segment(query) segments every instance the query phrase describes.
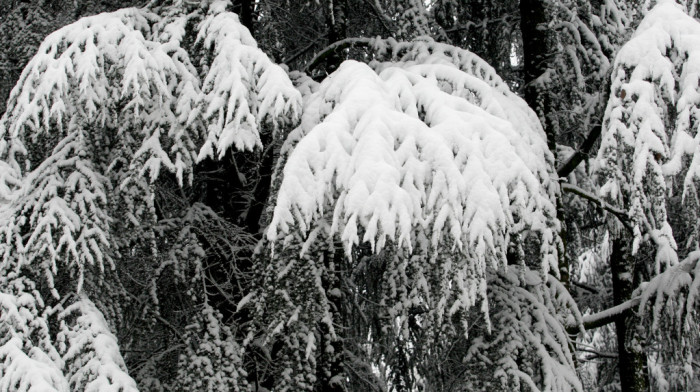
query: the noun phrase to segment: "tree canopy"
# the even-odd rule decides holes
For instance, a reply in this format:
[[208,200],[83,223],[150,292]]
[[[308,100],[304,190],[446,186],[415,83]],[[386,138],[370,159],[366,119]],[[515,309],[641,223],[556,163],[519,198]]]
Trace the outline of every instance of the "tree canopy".
[[0,3],[3,29],[34,38],[8,44],[0,57],[0,69],[12,84],[0,122],[0,391],[588,391],[673,391],[698,388],[700,257],[698,230],[700,27],[696,2],[548,0],[493,1],[336,0],[332,1],[166,0],[119,9],[107,3],[53,1]]

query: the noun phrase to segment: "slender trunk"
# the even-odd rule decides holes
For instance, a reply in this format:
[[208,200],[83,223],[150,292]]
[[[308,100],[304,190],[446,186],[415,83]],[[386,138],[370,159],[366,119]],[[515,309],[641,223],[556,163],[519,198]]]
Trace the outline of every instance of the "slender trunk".
[[[638,334],[635,327],[640,321],[634,312],[629,312],[618,318],[615,322],[617,333],[620,379],[622,392],[645,392],[649,390],[647,365],[646,356],[640,343]],[[638,284],[639,279],[635,279],[635,263],[629,248],[630,239],[624,237],[613,240],[612,253],[610,258],[612,275],[614,304],[618,305],[630,299],[634,290]]]
[[[327,44],[329,45],[340,40],[347,38],[347,14],[348,9],[346,0],[328,0],[328,1],[325,7],[325,14],[327,33]],[[342,55],[338,52],[334,52],[326,59],[326,72],[329,74],[338,68],[343,59]]]
[[255,0],[237,0],[233,2],[233,11],[239,15],[240,21],[251,33],[255,37],[254,26],[254,14]]
[[[542,122],[547,139],[548,148],[554,155],[556,163],[556,138],[558,134],[558,128],[551,102],[551,97],[546,88],[538,79],[547,72],[549,66],[548,61],[548,55],[554,50],[546,28],[548,22],[546,0],[520,0],[521,26],[523,44],[524,64],[525,99],[529,106],[535,111]],[[562,249],[559,249],[559,267],[560,281],[569,289],[569,263],[562,243]],[[561,197],[557,197],[557,216],[562,225],[559,235],[562,241],[565,237],[564,218],[564,208]]]
[[317,365],[317,384],[315,388],[316,392],[343,392],[347,390],[346,386],[344,342],[344,335],[343,330],[346,325],[345,309],[343,305],[345,296],[342,284],[342,267],[345,263],[342,245],[337,244],[336,251],[331,255],[329,251],[324,255],[327,274],[324,284],[331,310],[333,323],[335,327],[336,338],[332,338],[327,325],[323,323],[320,324],[320,355]]

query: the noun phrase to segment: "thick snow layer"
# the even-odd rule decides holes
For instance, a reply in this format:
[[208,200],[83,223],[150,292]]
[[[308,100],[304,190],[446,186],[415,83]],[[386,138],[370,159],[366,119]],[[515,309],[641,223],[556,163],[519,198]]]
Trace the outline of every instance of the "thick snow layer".
[[[133,151],[132,164],[142,175],[150,171],[151,180],[158,176],[161,165],[176,174],[180,181],[190,173],[193,162],[212,156],[223,156],[229,148],[252,149],[259,146],[261,128],[268,125],[274,130],[283,125],[295,123],[300,115],[301,97],[284,70],[272,62],[257,46],[249,32],[233,13],[225,12],[225,2],[218,1],[211,4],[208,12],[199,23],[196,46],[203,49],[200,53],[182,45],[185,25],[192,16],[177,14],[164,17],[143,9],[131,8],[84,18],[49,35],[25,69],[9,98],[7,113],[0,122],[0,133],[22,138],[43,133],[65,134],[89,125],[116,127],[125,132],[139,132],[142,143]],[[24,150],[22,145],[2,149]],[[195,144],[202,136],[205,142],[200,146]]]
[[46,321],[39,313],[41,302],[28,284],[19,279],[9,283],[0,277],[0,281],[7,292],[0,293],[0,391],[29,392],[69,392],[68,384],[61,371],[63,364],[58,354],[51,344]]
[[518,97],[501,87],[497,88],[437,56],[419,61],[379,64],[376,71],[365,64],[348,61],[324,81],[308,100],[301,126],[290,136],[291,144],[297,141],[286,162],[272,222],[267,233],[269,240],[282,241],[292,230],[309,233],[317,221],[325,216],[331,219],[331,234],[339,233],[348,252],[355,245],[368,241],[377,251],[389,240],[409,250],[425,245],[417,243],[416,236],[424,232],[432,250],[448,239],[454,243],[453,247],[483,264],[488,258],[495,267],[504,261],[510,234],[532,231],[541,237],[546,268],[555,265],[554,234],[556,228],[552,198],[556,186],[552,179],[552,158],[547,149],[543,132],[535,117]]
[[114,391],[125,392],[138,392],[135,381],[128,375],[125,364],[120,352],[116,337],[111,331],[103,315],[88,298],[84,296],[65,309],[59,316],[61,320],[61,330],[58,335],[57,341],[65,364],[65,373],[72,390],[90,392]]

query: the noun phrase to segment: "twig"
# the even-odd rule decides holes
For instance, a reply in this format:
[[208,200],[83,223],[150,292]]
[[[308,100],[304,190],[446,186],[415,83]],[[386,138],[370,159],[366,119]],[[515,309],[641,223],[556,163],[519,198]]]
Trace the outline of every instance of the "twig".
[[[580,351],[595,354],[595,357],[616,359],[620,356],[616,353],[612,353],[600,352],[592,349],[584,348],[579,348],[577,347],[576,351]],[[586,358],[589,359],[594,359],[592,358]]]
[[313,40],[310,44],[300,50],[296,53],[287,58],[282,60],[282,63],[289,65],[289,64],[297,59],[301,56],[306,53],[314,47],[318,42]]
[[308,73],[322,63],[328,56],[337,51],[356,46],[369,47],[374,43],[375,39],[362,37],[357,37],[353,38],[349,38],[334,42],[326,47],[317,54],[303,69],[304,73]]

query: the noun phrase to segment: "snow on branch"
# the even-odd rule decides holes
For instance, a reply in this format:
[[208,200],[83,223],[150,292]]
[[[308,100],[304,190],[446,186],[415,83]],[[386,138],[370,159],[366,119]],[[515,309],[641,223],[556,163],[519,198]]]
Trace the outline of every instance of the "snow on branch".
[[639,312],[649,314],[643,318],[647,327],[648,338],[652,341],[660,342],[657,362],[669,364],[680,364],[677,369],[669,371],[664,376],[671,378],[667,382],[687,388],[694,375],[692,364],[694,352],[700,343],[700,331],[698,327],[698,317],[700,289],[700,251],[696,251],[689,254],[684,260],[655,277],[649,283],[642,285],[636,292],[642,297],[639,306]]
[[0,390],[5,391],[30,392],[69,392],[69,387],[61,371],[63,365],[62,360],[50,341],[49,329],[46,321],[41,315],[43,304],[32,283],[22,278],[6,279],[3,275],[0,279]]
[[82,297],[62,311],[59,315],[60,325],[57,342],[65,363],[65,373],[72,390],[96,391],[115,390],[126,392],[138,392],[135,381],[128,375],[116,338],[110,329],[103,315],[87,297]]
[[281,240],[294,229],[308,234],[317,220],[326,215],[332,221],[331,234],[340,234],[348,254],[354,246],[366,241],[378,250],[389,240],[410,250],[427,245],[417,243],[416,236],[424,235],[433,250],[447,238],[454,242],[453,250],[461,251],[485,266],[486,257],[494,268],[504,262],[509,235],[528,230],[538,232],[542,239],[544,267],[555,266],[553,194],[557,184],[552,181],[553,170],[541,127],[534,116],[514,94],[501,92],[436,55],[429,60],[377,64],[377,72],[364,64],[347,62],[321,84],[320,89],[310,98],[301,126],[296,132],[303,135],[287,159],[268,238],[273,241]]
[[[113,215],[121,214],[135,222],[138,215],[155,214],[148,182],[156,181],[162,168],[174,174],[180,185],[192,181],[193,166],[198,159],[223,156],[229,149],[252,149],[260,146],[260,132],[270,132],[295,125],[300,117],[301,97],[284,70],[270,61],[235,14],[225,11],[228,1],[205,2],[202,10],[188,14],[176,6],[166,7],[158,14],[146,9],[131,8],[84,18],[49,35],[25,69],[9,97],[7,111],[0,120],[0,198],[13,201],[4,211],[5,217],[0,232],[0,254],[5,269],[37,264],[55,297],[53,278],[65,265],[81,290],[85,269],[92,267],[101,270],[114,267],[114,245],[120,241],[112,236]],[[109,210],[119,204],[127,206],[126,211]],[[192,40],[185,37],[190,26],[194,29]]]
[[[274,128],[294,124],[300,115],[301,98],[283,69],[271,62],[261,50],[235,14],[225,11],[227,1],[216,1],[210,4],[203,17],[162,11],[165,17],[144,9],[131,8],[84,18],[53,33],[43,42],[37,54],[26,67],[8,101],[8,112],[0,122],[1,134],[21,143],[42,133],[64,135],[85,124],[116,128],[122,133],[137,133],[132,159],[140,175],[149,172],[153,181],[162,166],[175,173],[181,182],[190,171],[195,158],[201,159],[214,155],[223,156],[228,148],[251,149],[260,146],[259,132],[265,123]],[[186,24],[198,24],[195,47],[183,47]],[[5,147],[13,151],[24,151],[24,145]],[[83,119],[75,124],[73,118]],[[16,158],[9,153],[10,162]]]
[[[580,323],[582,318],[573,300],[560,282],[552,278],[543,283],[538,273],[525,268],[514,267],[489,279],[488,293],[492,309],[493,332],[489,334],[476,331],[469,332],[473,337],[465,360],[470,364],[473,381],[483,389],[485,384],[491,390],[520,390],[522,385],[533,391],[583,391],[582,386],[577,375],[565,322],[568,317]],[[536,367],[540,371],[532,372],[530,367]]]
[[[291,389],[307,389],[314,374],[318,338],[314,332],[318,323],[328,329],[328,340],[336,339],[330,298],[339,293],[326,286],[340,262],[355,265],[365,252],[381,259],[386,270],[381,277],[381,306],[390,321],[382,323],[382,331],[408,343],[411,321],[419,309],[426,325],[420,339],[409,344],[426,348],[448,335],[458,337],[467,333],[470,310],[479,303],[488,325],[486,270],[505,268],[509,247],[523,251],[524,245],[541,262],[540,275],[556,269],[558,245],[556,212],[553,201],[558,185],[545,135],[535,114],[513,93],[484,61],[467,51],[426,40],[403,43],[375,40],[385,61],[373,61],[368,65],[348,60],[317,86],[298,77],[307,92],[301,125],[290,134],[282,148],[274,178],[275,206],[266,235],[272,250],[260,298],[269,313],[261,313],[270,340],[273,336],[283,341],[289,356],[303,363],[298,370],[280,376],[280,382]],[[346,257],[337,254],[344,248]]]
[[504,94],[512,94],[509,87],[488,63],[473,53],[453,46],[436,42],[429,37],[423,36],[411,41],[398,41],[392,38],[387,39],[358,37],[349,38],[333,43],[318,53],[304,68],[304,72],[311,72],[323,63],[324,59],[334,52],[352,48],[366,48],[369,58],[382,62],[423,62],[427,60],[431,63],[437,60],[451,63],[460,69],[461,71],[480,79]]
[[210,13],[200,24],[197,42],[213,55],[212,63],[201,63],[209,69],[202,81],[201,110],[203,119],[208,126],[206,140],[198,155],[198,161],[213,155],[215,147],[219,158],[224,156],[229,147],[234,146],[240,150],[251,149],[261,146],[259,134],[261,125],[269,123],[275,130],[283,126],[294,126],[301,114],[301,96],[292,84],[284,70],[272,62],[257,46],[249,31],[241,24],[235,14],[223,11],[226,3],[218,0],[210,8]]
[[[653,235],[665,244],[658,249],[657,265],[672,265],[677,261],[674,235],[668,222],[666,198],[676,182],[683,185],[684,202],[689,204],[687,211],[697,212],[697,185],[700,178],[700,140],[698,134],[700,95],[700,23],[685,13],[683,7],[671,1],[660,1],[648,12],[631,40],[620,49],[613,66],[612,93],[606,112],[602,141],[597,158],[598,172],[603,180],[601,194],[626,209],[632,219],[635,236],[634,251],[638,248],[647,221]],[[695,230],[689,241],[697,245],[697,227]]]

